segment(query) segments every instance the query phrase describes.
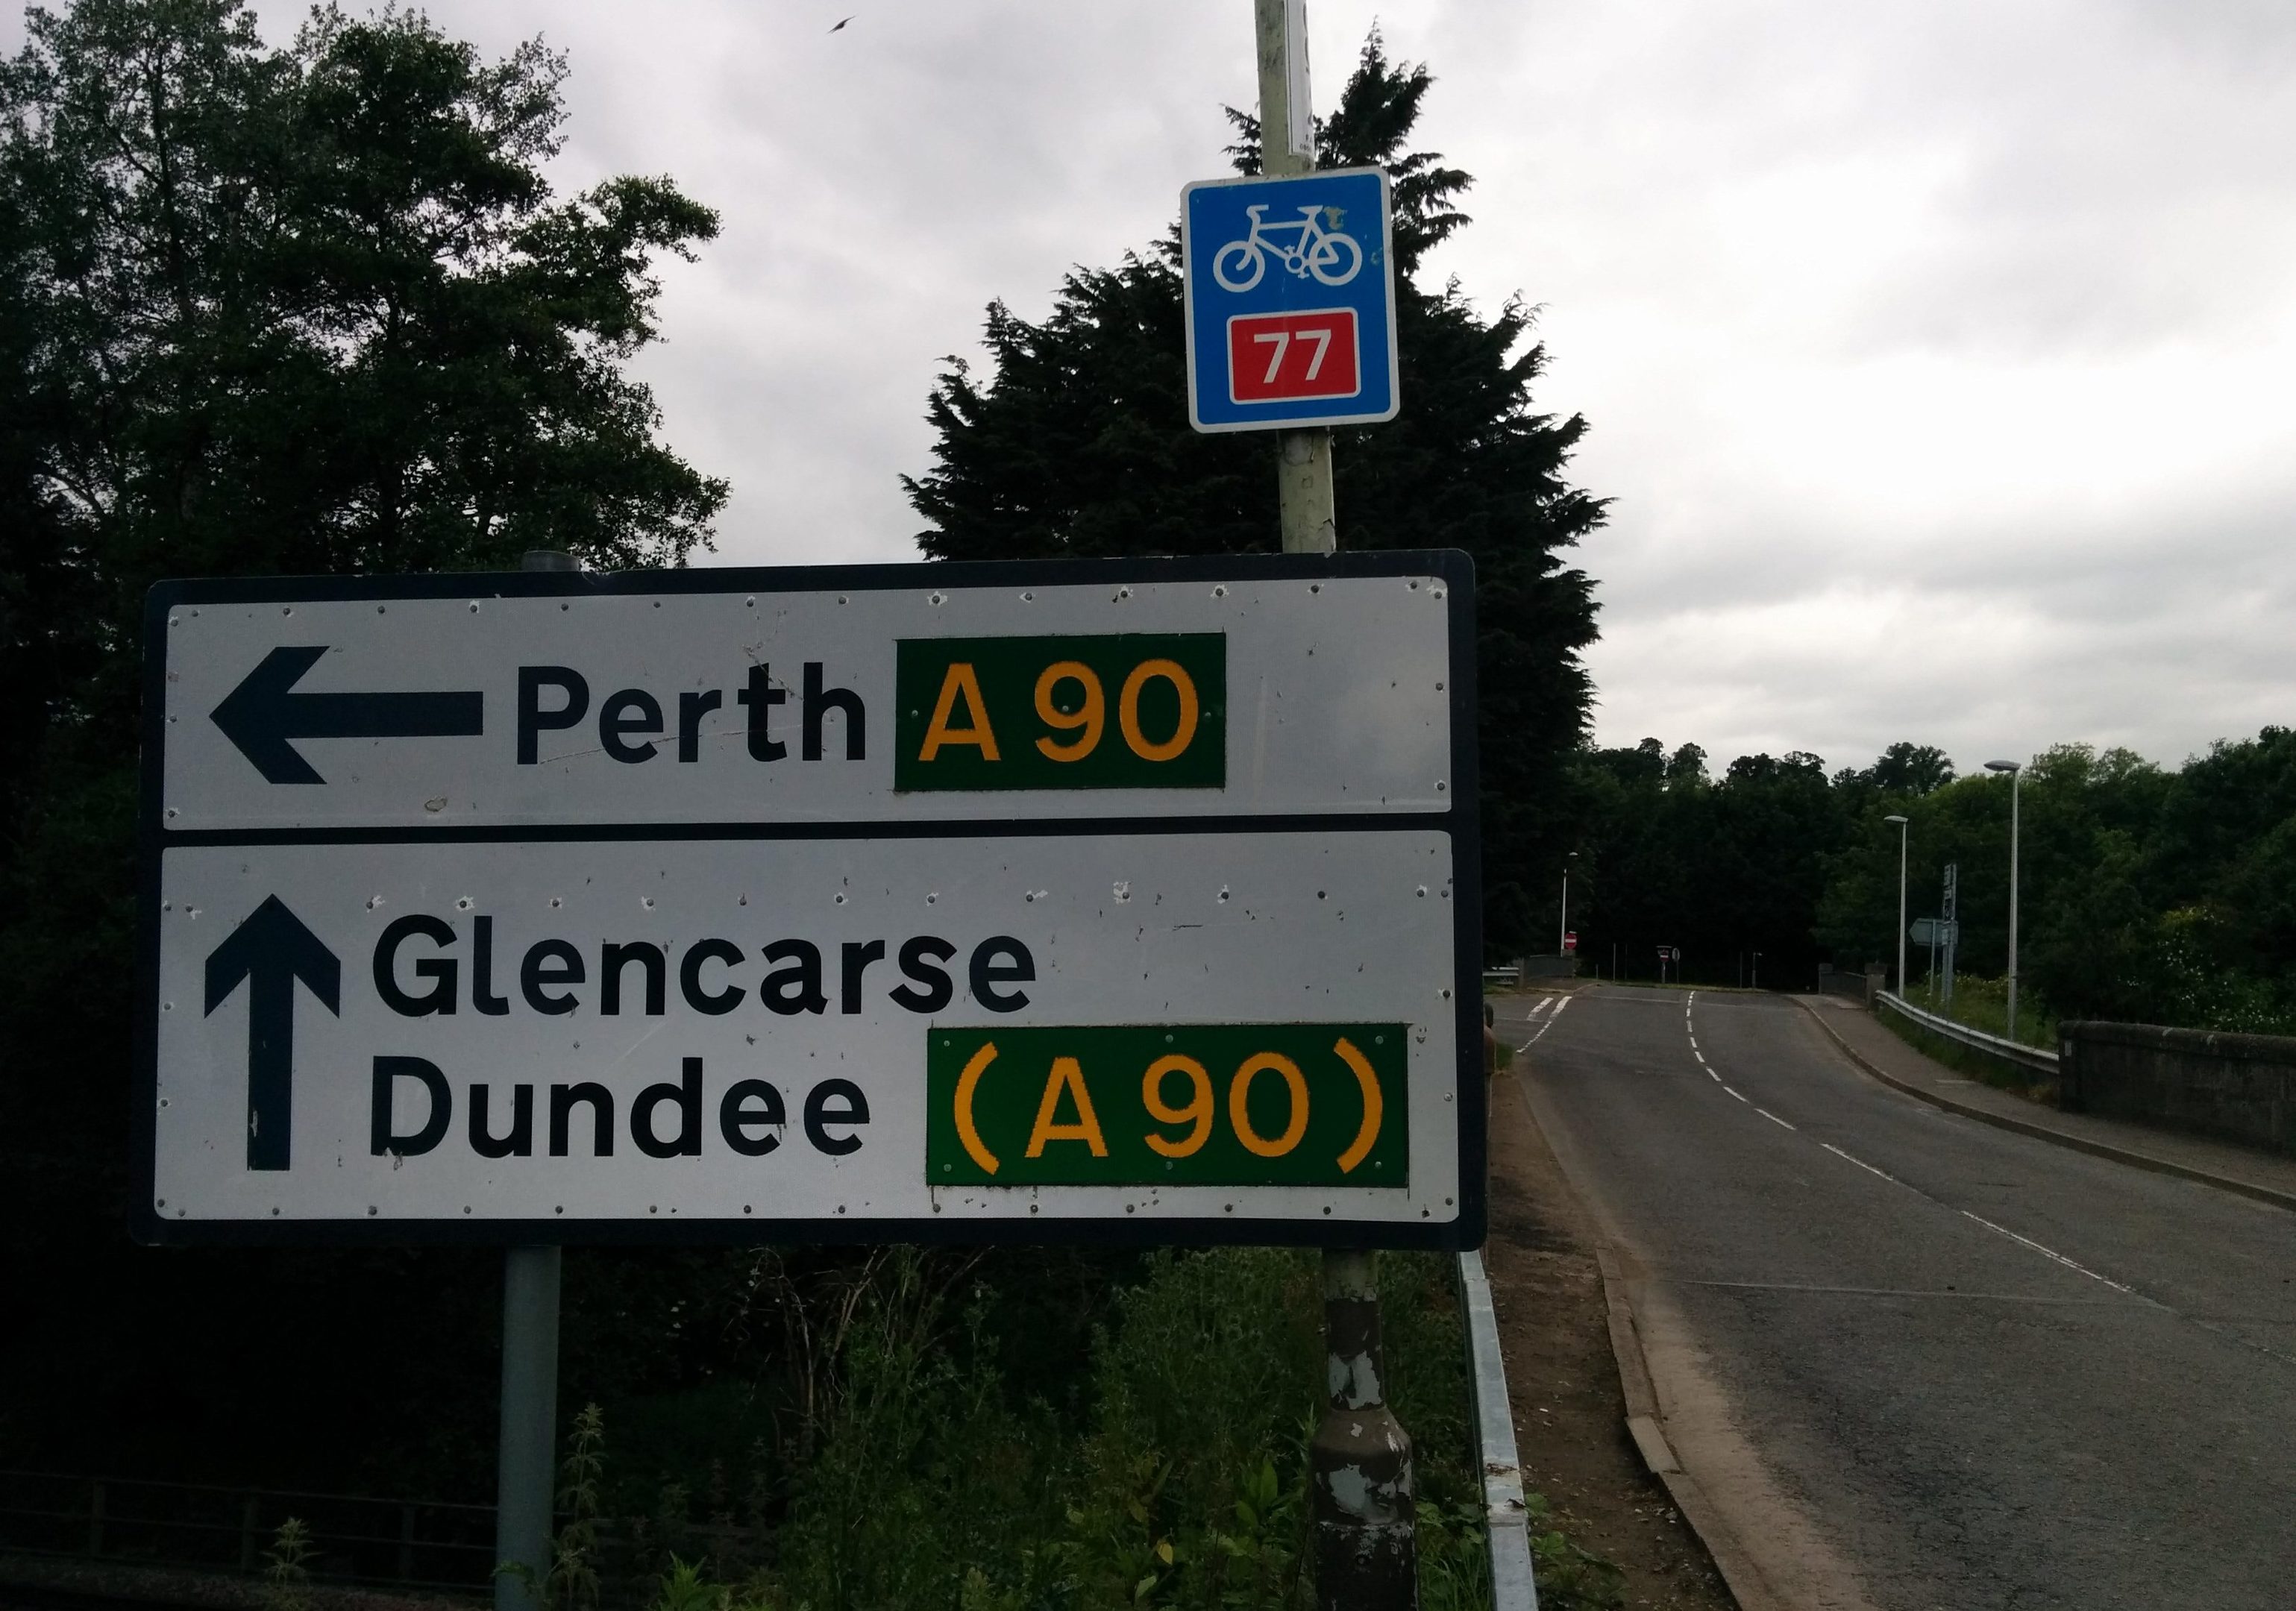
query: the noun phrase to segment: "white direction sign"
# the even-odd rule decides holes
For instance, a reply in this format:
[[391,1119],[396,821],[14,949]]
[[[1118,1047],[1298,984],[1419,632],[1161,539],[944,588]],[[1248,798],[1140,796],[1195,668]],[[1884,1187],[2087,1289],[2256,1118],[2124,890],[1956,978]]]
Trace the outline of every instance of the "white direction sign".
[[147,676],[144,1235],[152,1240],[1095,1239],[1470,1245],[1481,1238],[1484,1097],[1478,1060],[1471,574],[1462,555],[1420,553],[1087,564],[182,583],[154,591]]

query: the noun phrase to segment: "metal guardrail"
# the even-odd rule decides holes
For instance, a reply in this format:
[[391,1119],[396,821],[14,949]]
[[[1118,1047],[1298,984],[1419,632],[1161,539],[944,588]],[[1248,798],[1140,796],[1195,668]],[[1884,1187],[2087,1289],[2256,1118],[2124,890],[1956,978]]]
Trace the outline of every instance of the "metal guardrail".
[[1512,986],[1521,984],[1522,970],[1519,965],[1509,964],[1483,969],[1481,977],[1485,985],[1501,985]]
[[1890,1009],[1918,1026],[1977,1051],[2053,1077],[2059,1073],[2060,1059],[2055,1051],[2032,1047],[1967,1026],[1951,1019],[1911,1005],[1893,992],[1882,992],[1876,996],[1877,1004]]
[[1479,1252],[1466,1250],[1457,1256],[1487,1523],[1494,1611],[1538,1611],[1538,1598],[1529,1545],[1529,1519],[1490,1288]]

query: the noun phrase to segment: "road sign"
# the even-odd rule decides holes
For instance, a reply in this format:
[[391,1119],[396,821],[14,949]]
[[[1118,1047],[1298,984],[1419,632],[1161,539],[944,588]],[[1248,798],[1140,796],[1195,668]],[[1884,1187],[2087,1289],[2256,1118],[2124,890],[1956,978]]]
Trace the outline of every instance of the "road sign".
[[1909,927],[1909,937],[1913,944],[1919,945],[1949,945],[1957,944],[1958,926],[1956,921],[1923,917],[1913,920]]
[[1563,936],[1562,950],[1565,954],[1574,953],[1578,948],[1578,940],[1575,931],[1566,931]]
[[183,583],[154,590],[147,676],[145,1202],[140,1231],[152,1240],[1239,1240],[1456,1246],[1481,1235],[1471,576],[1464,556],[1352,554],[1132,563]]
[[1388,181],[1382,169],[1326,170],[1300,176],[1199,182],[1185,190],[1183,221],[1191,423],[1206,432],[1385,421],[1398,412],[1396,327]]

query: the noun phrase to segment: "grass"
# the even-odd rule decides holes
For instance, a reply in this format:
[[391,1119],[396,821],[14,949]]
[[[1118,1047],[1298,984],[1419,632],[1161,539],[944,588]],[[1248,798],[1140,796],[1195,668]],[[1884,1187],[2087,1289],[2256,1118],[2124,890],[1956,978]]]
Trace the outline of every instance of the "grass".
[[[652,1514],[614,1525],[630,1556],[608,1586],[607,1603],[644,1601],[661,1611],[826,1611],[840,1607],[947,1607],[949,1611],[1058,1611],[1107,1607],[1285,1608],[1310,1605],[1308,1443],[1320,1411],[1324,1373],[1318,1255],[1297,1249],[1229,1248],[1149,1254],[1108,1296],[1074,1399],[1051,1402],[1035,1389],[1060,1370],[992,1331],[1004,1305],[961,1255],[898,1249],[843,1299],[849,1312],[808,1454],[757,1439],[750,1471],[725,1460],[663,1485]],[[1422,1604],[1429,1611],[1488,1606],[1488,1584],[1461,1319],[1447,1255],[1386,1253],[1379,1259],[1390,1402],[1415,1443]],[[1597,1572],[1552,1611],[1614,1603]],[[624,1492],[644,1484],[598,1473],[594,1416],[585,1485]],[[734,1401],[716,1393],[692,1400],[694,1413],[746,1424]],[[668,1412],[655,1405],[641,1441],[657,1452],[666,1446]]]
[[[2055,1082],[2027,1068],[1921,1026],[1892,1012],[1882,1010],[1876,1017],[1901,1038],[1932,1059],[1990,1085],[2037,1101],[2054,1102],[2056,1097]],[[1910,1004],[1981,1031],[2006,1038],[2006,981],[1962,974],[1955,978],[1954,1001],[1949,1008],[1919,987],[1907,999]],[[2017,1043],[2054,1051],[2057,1017],[2026,990],[2021,990]]]

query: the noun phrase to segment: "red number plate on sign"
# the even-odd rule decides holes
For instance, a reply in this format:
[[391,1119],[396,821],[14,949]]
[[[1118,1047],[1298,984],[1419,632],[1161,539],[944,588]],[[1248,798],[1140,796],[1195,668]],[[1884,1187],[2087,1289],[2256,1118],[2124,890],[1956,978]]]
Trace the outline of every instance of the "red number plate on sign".
[[1231,400],[1239,403],[1353,397],[1361,389],[1356,315],[1352,308],[1234,316],[1227,323]]

